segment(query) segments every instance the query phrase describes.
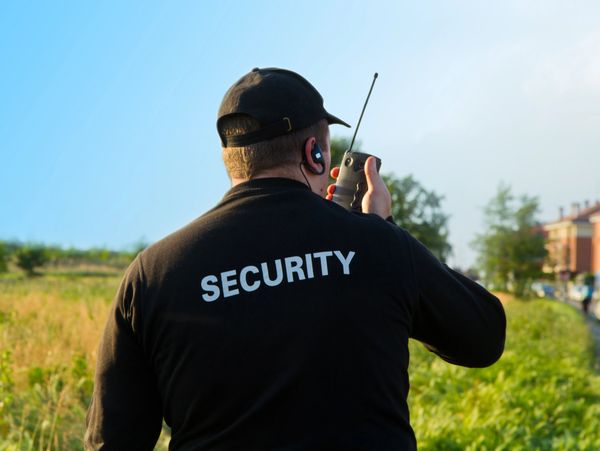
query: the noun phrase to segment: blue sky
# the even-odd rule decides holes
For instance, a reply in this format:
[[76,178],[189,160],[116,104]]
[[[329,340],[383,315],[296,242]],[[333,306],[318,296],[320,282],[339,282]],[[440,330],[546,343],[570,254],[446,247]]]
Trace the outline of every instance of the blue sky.
[[[540,219],[554,220],[560,205],[600,199],[600,2],[516,1],[494,2],[460,1],[181,2],[105,2],[3,2],[0,12],[0,239],[32,240],[64,245],[125,247],[142,238],[153,242],[192,220],[214,205],[228,188],[215,127],[216,113],[224,91],[254,66],[279,66],[300,72],[320,90],[329,111],[355,125],[374,71],[380,74],[358,136],[365,150],[383,158],[383,169],[401,176],[412,173],[424,186],[446,196],[443,206],[450,215],[451,242],[456,250],[452,263],[467,267],[475,257],[468,244],[482,227],[482,208],[503,180],[517,193],[539,196],[542,209]],[[341,127],[331,127],[332,135],[349,134]]]

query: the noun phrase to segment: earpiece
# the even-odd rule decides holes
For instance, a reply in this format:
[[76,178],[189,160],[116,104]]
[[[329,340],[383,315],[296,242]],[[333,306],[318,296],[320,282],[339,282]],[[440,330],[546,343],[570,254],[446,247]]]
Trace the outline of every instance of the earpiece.
[[314,162],[318,164],[325,165],[324,160],[320,146],[319,146],[316,142],[311,151],[311,157],[313,161]]
[[318,175],[322,175],[325,171],[325,162],[322,151],[319,145],[315,142],[311,151],[311,158],[314,163],[318,164],[322,167],[320,171],[317,171],[310,166],[312,165],[306,164],[307,169],[314,174]]

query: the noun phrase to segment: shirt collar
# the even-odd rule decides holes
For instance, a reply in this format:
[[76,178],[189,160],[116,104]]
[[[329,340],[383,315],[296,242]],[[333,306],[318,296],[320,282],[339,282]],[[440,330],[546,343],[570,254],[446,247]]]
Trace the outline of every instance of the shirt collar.
[[290,190],[306,190],[312,192],[306,184],[289,178],[254,178],[236,185],[226,192],[223,200],[226,200],[239,193],[257,193],[267,191]]

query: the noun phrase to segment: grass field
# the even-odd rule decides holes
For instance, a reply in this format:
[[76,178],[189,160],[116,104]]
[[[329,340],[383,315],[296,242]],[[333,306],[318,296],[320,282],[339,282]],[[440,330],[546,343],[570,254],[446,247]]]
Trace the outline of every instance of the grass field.
[[412,385],[409,400],[411,407],[413,425],[421,449],[444,450],[471,450],[488,449],[511,450],[600,450],[600,378],[594,358],[591,336],[580,313],[568,305],[546,300],[527,301],[511,301],[506,304],[508,323],[506,351],[498,363],[486,369],[467,369],[446,364],[426,351],[421,345],[413,342],[410,372]]
[[[600,377],[594,365],[589,332],[578,312],[565,305],[547,301],[509,301],[506,306],[509,323],[507,346],[504,357],[492,368],[473,370],[449,365],[432,355],[417,343],[411,343],[411,405],[412,419],[420,449],[458,450],[467,449],[545,450],[550,449],[600,450]],[[0,277],[0,450],[58,450],[81,449],[85,414],[92,388],[92,374],[95,363],[95,352],[108,308],[120,281],[120,273],[105,270],[55,273],[29,279],[11,274]],[[165,449],[168,439],[163,435],[157,449]]]

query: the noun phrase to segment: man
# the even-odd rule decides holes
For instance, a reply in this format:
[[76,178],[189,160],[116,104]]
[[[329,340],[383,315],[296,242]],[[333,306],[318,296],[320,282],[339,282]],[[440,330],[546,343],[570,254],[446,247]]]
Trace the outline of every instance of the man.
[[220,108],[217,126],[222,141],[224,161],[233,185],[216,207],[139,254],[126,272],[109,317],[99,351],[94,395],[88,414],[87,449],[152,449],[160,433],[162,418],[172,429],[171,449],[194,450],[400,450],[416,448],[406,400],[408,392],[408,337],[415,337],[448,362],[473,367],[489,366],[502,355],[505,335],[505,316],[500,302],[483,288],[439,262],[423,245],[389,221],[390,197],[371,157],[365,165],[369,188],[362,202],[364,214],[351,213],[326,198],[330,160],[328,123],[347,124],[324,110],[322,97],[310,83],[294,72],[274,68],[253,70],[228,89]]

